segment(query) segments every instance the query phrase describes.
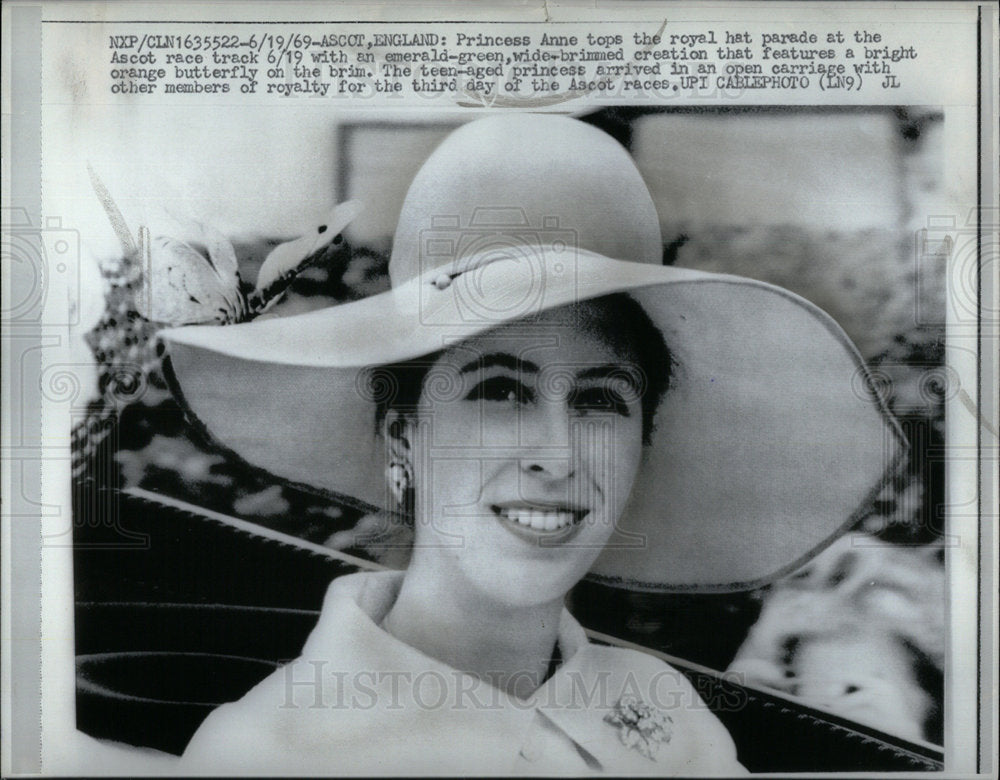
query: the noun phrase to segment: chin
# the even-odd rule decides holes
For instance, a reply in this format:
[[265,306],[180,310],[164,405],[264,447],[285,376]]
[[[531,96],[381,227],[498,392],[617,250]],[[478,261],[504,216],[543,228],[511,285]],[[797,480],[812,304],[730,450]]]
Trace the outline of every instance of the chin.
[[575,578],[571,575],[561,576],[553,576],[554,572],[530,572],[531,567],[522,567],[521,571],[515,574],[505,567],[497,567],[493,573],[500,574],[500,569],[505,569],[510,575],[501,581],[491,580],[484,581],[480,572],[478,575],[475,587],[485,598],[512,608],[533,607],[563,600],[567,594],[583,575]]

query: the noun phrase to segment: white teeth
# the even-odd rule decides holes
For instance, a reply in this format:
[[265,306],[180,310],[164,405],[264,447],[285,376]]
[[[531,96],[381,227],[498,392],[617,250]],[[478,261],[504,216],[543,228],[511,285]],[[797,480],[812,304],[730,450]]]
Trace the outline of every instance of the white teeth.
[[574,513],[564,511],[548,511],[514,508],[499,509],[499,514],[505,518],[536,530],[547,531],[553,531],[570,525],[574,520]]

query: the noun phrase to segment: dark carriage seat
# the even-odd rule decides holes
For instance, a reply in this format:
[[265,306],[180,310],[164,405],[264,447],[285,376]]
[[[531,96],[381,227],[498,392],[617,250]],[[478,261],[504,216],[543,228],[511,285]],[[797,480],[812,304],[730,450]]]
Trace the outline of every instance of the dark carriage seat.
[[[115,495],[117,528],[79,532],[75,552],[76,602],[77,728],[93,736],[180,754],[198,726],[216,705],[237,699],[280,664],[296,657],[318,614],[326,588],[333,578],[374,564],[180,502],[139,491]],[[733,735],[742,764],[756,772],[851,771],[933,771],[943,769],[943,752],[925,744],[912,743],[734,682],[715,672],[671,657],[666,659],[689,678]],[[616,638],[592,634],[594,640],[620,644]]]

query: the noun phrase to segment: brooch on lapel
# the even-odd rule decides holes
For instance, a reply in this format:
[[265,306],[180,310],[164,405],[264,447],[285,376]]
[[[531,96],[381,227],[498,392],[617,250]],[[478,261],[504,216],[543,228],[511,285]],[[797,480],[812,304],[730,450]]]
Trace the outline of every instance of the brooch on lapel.
[[661,745],[670,743],[673,730],[673,721],[671,716],[632,696],[621,697],[613,711],[604,716],[604,721],[619,728],[619,738],[625,746],[636,749],[643,756],[654,761]]

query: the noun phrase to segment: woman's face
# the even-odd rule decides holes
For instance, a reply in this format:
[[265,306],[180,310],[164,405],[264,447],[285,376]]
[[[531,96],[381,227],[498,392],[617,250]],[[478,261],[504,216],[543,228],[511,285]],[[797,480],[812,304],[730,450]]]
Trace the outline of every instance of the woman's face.
[[417,415],[405,423],[413,466],[416,530],[412,566],[429,564],[454,581],[454,588],[477,588],[482,594],[510,605],[540,604],[563,596],[588,570],[608,540],[626,504],[638,470],[642,447],[642,418],[638,370],[599,333],[582,328],[595,304],[583,304],[550,311],[532,322],[506,325],[447,349],[426,375]]

